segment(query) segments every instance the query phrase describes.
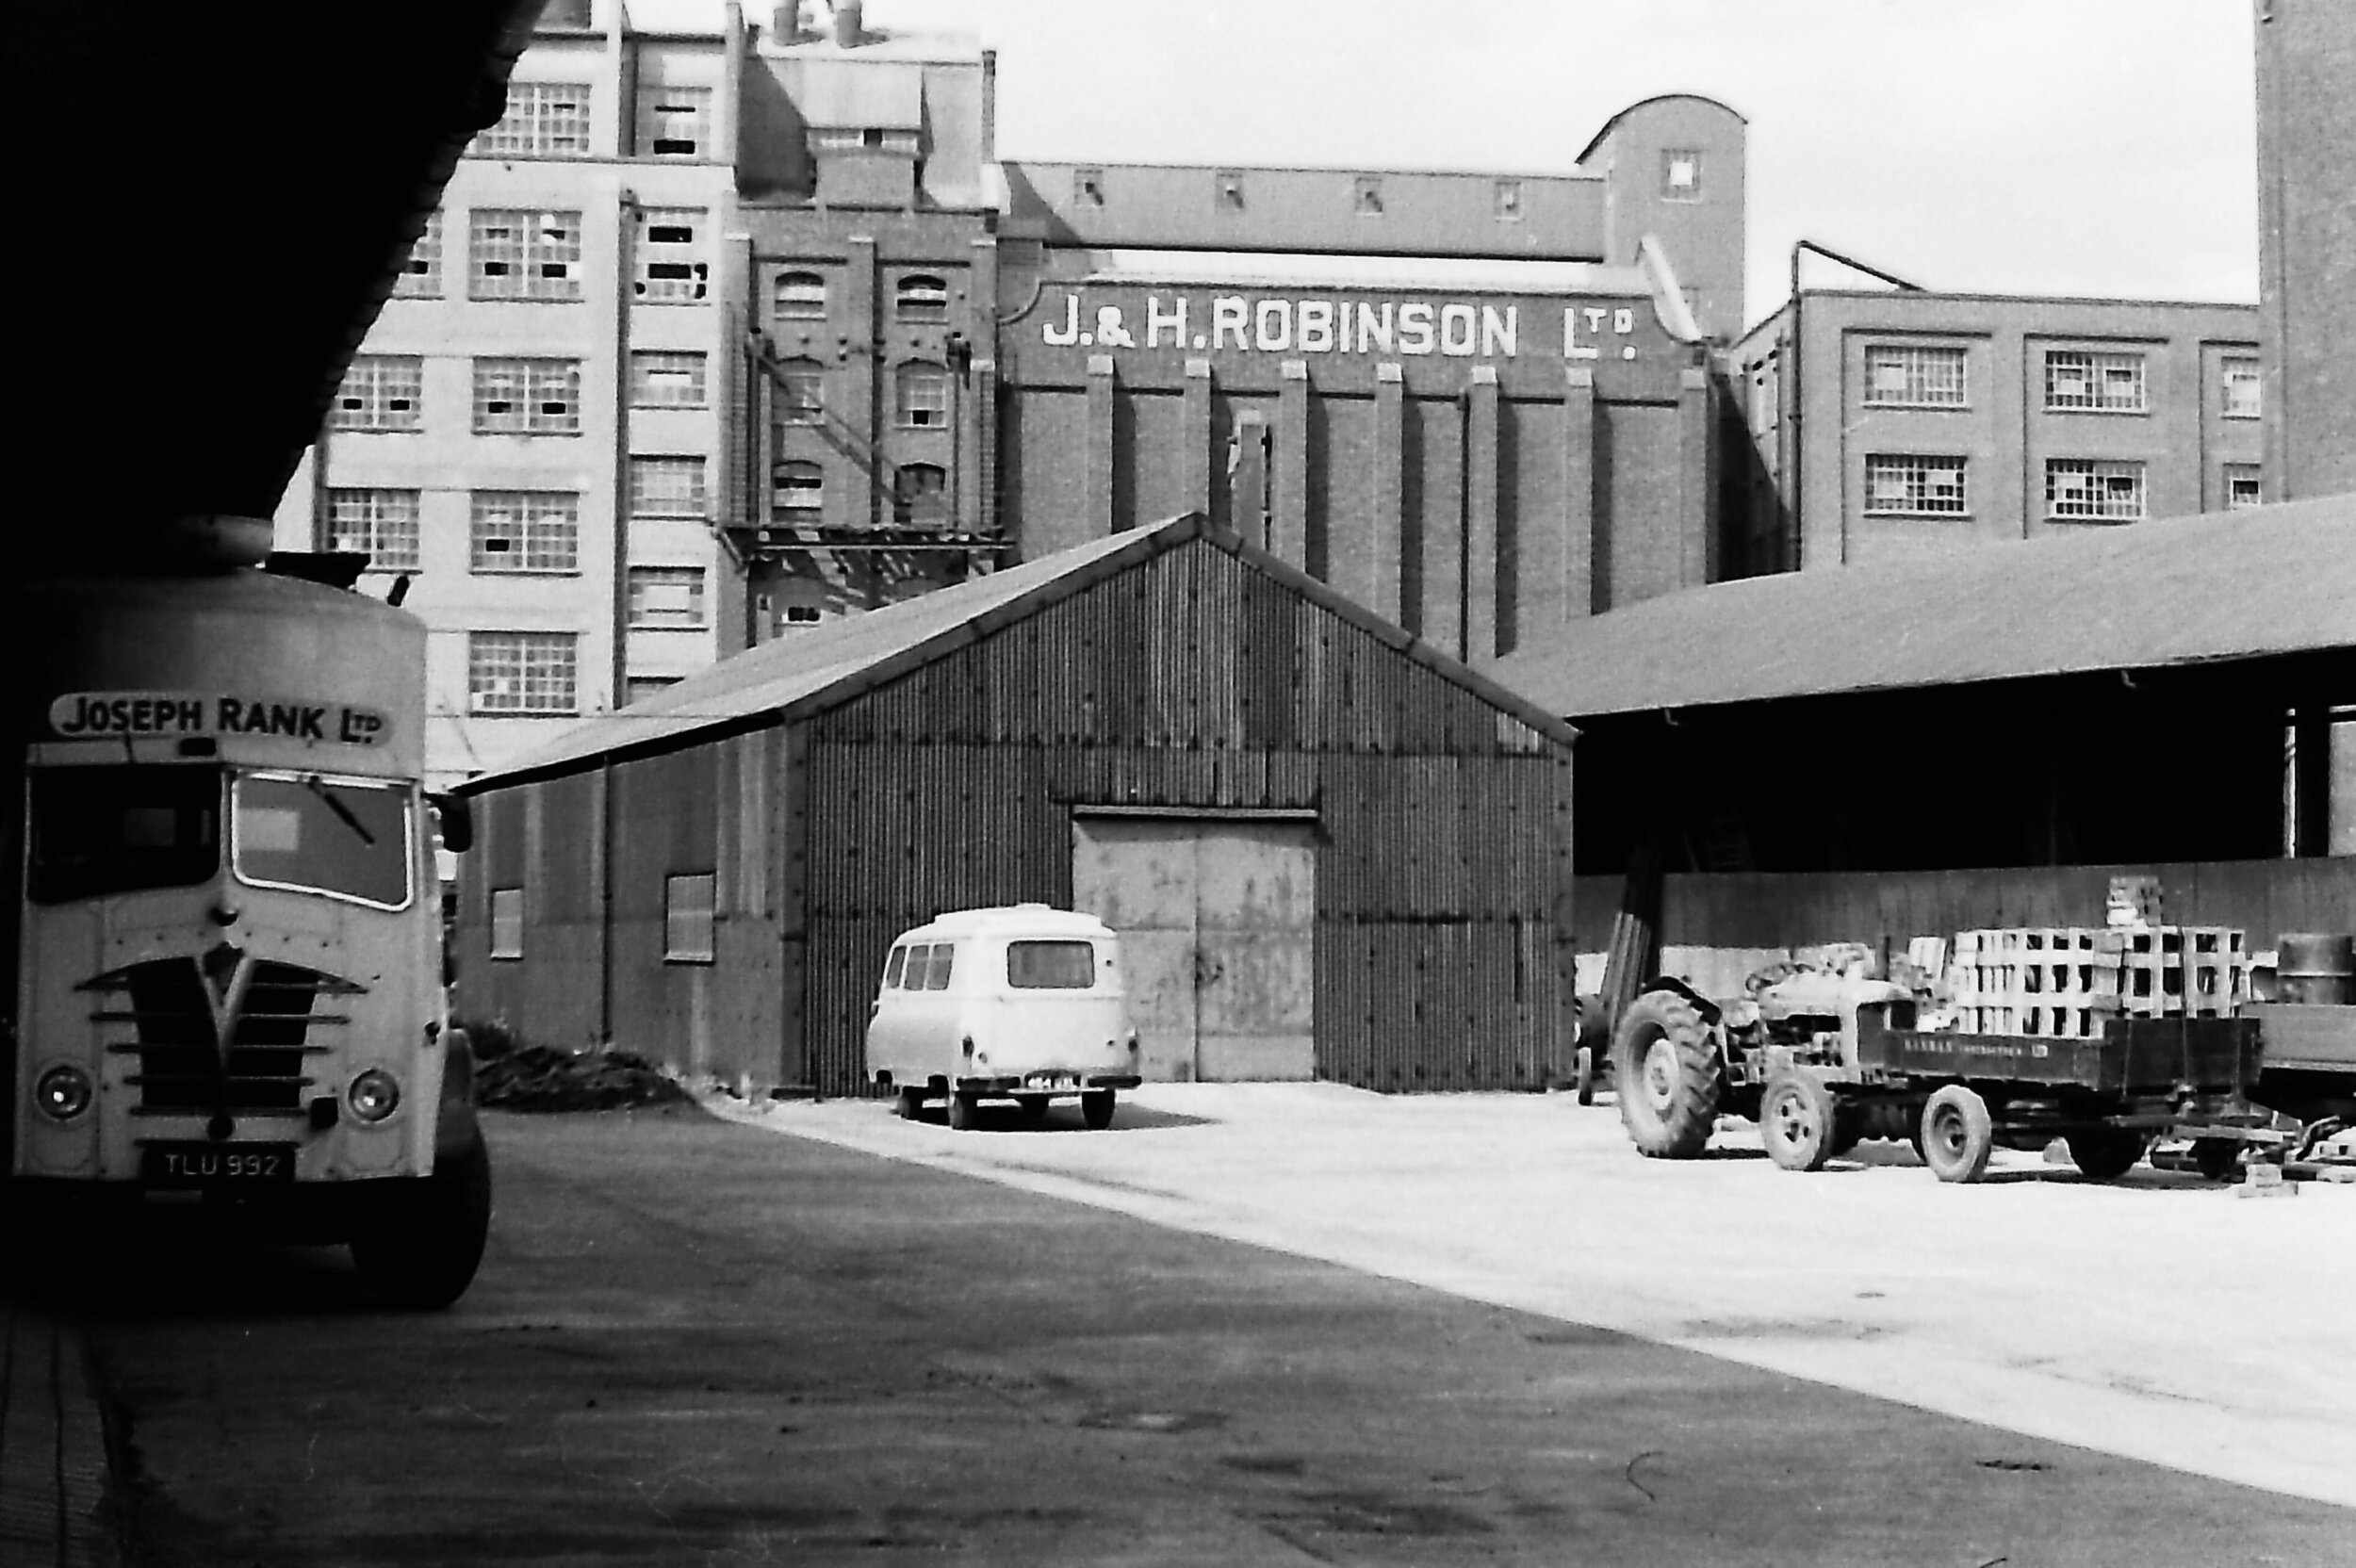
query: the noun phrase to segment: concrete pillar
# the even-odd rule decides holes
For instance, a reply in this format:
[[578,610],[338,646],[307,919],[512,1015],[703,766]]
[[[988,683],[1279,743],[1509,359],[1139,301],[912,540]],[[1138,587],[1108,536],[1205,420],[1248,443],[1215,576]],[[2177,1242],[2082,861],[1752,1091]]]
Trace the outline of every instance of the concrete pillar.
[[1388,363],[1376,366],[1373,502],[1368,531],[1368,607],[1385,619],[1408,625],[1401,596],[1400,552],[1404,534],[1404,405],[1402,367]]
[[1307,568],[1309,395],[1308,364],[1303,360],[1284,360],[1280,365],[1279,418],[1273,437],[1276,449],[1268,549],[1278,557],[1296,567]]
[[1214,514],[1213,484],[1212,378],[1211,361],[1204,357],[1188,357],[1184,363],[1182,437],[1185,444],[1184,493],[1186,507],[1210,516]]
[[1499,387],[1497,368],[1485,364],[1472,368],[1464,457],[1464,656],[1469,662],[1486,660],[1504,650],[1499,640],[1504,622],[1499,606]]
[[1087,364],[1087,447],[1085,469],[1085,514],[1079,535],[1087,540],[1105,536],[1113,531],[1115,465],[1119,458],[1114,447],[1115,399],[1117,395],[1114,357],[1109,354],[1090,354]]

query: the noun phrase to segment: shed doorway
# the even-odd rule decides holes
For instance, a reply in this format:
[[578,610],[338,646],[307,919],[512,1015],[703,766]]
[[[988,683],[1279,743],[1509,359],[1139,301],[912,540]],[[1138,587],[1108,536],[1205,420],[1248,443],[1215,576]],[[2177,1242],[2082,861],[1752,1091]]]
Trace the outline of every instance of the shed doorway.
[[1139,1031],[1143,1075],[1153,1081],[1308,1080],[1314,1076],[1315,824],[1308,820],[1216,817],[1185,818],[1074,813],[1072,873],[1074,907],[1101,917],[1121,936],[1133,1022]]

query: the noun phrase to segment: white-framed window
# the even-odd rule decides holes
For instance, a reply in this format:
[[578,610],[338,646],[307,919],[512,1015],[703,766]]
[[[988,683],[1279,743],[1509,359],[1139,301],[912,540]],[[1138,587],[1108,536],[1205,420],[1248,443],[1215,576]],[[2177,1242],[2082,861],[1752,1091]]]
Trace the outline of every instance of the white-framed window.
[[712,89],[641,83],[638,90],[635,146],[639,156],[692,160],[709,157]]
[[1961,456],[1915,454],[1869,454],[1866,459],[1866,487],[1864,512],[1869,514],[1953,516],[1969,514],[1966,482],[1967,459]]
[[476,631],[468,633],[468,682],[470,711],[488,714],[569,714],[577,711],[577,635],[567,632]]
[[819,464],[802,459],[777,463],[773,477],[773,512],[805,526],[813,521],[824,506],[824,471]]
[[633,408],[700,408],[708,405],[707,355],[701,352],[678,351],[632,351],[630,357],[630,396]]
[[826,372],[824,365],[815,359],[796,358],[781,362],[775,371],[777,422],[780,425],[820,424],[824,422]]
[[2263,382],[2260,360],[2250,356],[2231,356],[2220,360],[2221,417],[2257,420],[2263,414]]
[[533,573],[579,575],[579,498],[571,493],[519,491],[478,491],[471,494],[470,571],[485,575]]
[[949,498],[944,468],[933,464],[908,464],[894,470],[892,496],[894,525],[920,528],[944,528],[949,522]]
[[470,151],[476,156],[490,158],[528,158],[585,156],[589,151],[589,87],[585,83],[509,82],[505,110],[500,120],[479,134]]
[[2045,465],[2046,513],[2049,518],[2102,522],[2141,520],[2147,514],[2145,466],[2137,461],[2049,458]]
[[706,511],[706,462],[702,456],[632,455],[630,460],[630,504],[633,516],[703,518]]
[[443,213],[437,208],[429,214],[423,230],[413,244],[402,269],[396,276],[392,295],[401,298],[439,298],[443,290],[442,256]]
[[716,876],[712,872],[666,875],[664,890],[665,934],[664,962],[712,962],[715,957]]
[[946,321],[948,313],[949,292],[945,282],[937,275],[916,273],[903,276],[896,286],[895,318],[902,321],[926,323]]
[[2147,411],[2144,356],[2141,352],[2050,350],[2044,355],[2044,407],[2049,411],[2077,411],[2139,413]]
[[1704,159],[1702,150],[1690,148],[1668,148],[1661,152],[1661,195],[1663,200],[1675,202],[1700,202],[1703,198]]
[[472,430],[483,434],[577,435],[581,433],[581,361],[567,359],[477,358],[473,363]]
[[483,300],[572,301],[581,298],[581,231],[580,211],[509,209],[475,209],[470,216],[469,264],[469,298]]
[[413,489],[335,487],[329,490],[327,549],[368,554],[370,570],[415,573],[419,567],[419,491]]
[[2247,509],[2263,504],[2262,482],[2262,468],[2260,465],[2229,463],[2223,466],[2224,496],[2226,507],[2230,510]]
[[898,366],[895,376],[897,419],[904,426],[933,428],[946,427],[948,420],[948,378],[944,366],[927,361],[909,361]]
[[705,574],[701,567],[633,566],[629,569],[628,585],[629,626],[634,629],[701,629],[707,625],[705,607]]
[[1497,221],[1521,221],[1524,216],[1522,181],[1511,178],[1499,178],[1493,183],[1493,211]]
[[1865,349],[1865,404],[1875,406],[1957,408],[1968,406],[1967,354],[1962,347],[1909,344],[1871,344]]
[[489,956],[494,959],[521,959],[524,956],[524,936],[525,892],[521,887],[495,888],[490,890],[490,920]]
[[639,302],[646,303],[696,303],[708,299],[710,267],[702,253],[701,237],[706,216],[702,209],[647,209],[643,212],[640,241],[636,249],[634,291]]
[[788,271],[778,275],[773,288],[773,317],[782,319],[824,319],[827,313],[827,285],[823,275],[808,271]]
[[1379,175],[1363,175],[1354,176],[1352,203],[1354,215],[1363,218],[1382,218],[1385,212],[1383,184]]
[[348,368],[335,402],[331,426],[338,431],[414,432],[420,428],[421,410],[422,359],[416,355],[357,355]]

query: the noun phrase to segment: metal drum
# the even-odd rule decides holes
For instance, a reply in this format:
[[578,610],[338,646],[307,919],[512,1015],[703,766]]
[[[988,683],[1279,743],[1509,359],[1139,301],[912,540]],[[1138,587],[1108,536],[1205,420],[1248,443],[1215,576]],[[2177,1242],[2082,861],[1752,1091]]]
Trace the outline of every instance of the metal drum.
[[2339,933],[2283,933],[2279,937],[2275,991],[2277,1002],[2310,1004],[2356,1004],[2356,936]]

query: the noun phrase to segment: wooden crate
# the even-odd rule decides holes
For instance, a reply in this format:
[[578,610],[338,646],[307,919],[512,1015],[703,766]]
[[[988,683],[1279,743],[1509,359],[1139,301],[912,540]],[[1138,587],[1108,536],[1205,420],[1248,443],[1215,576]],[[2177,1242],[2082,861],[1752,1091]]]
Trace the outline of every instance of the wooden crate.
[[2063,1038],[2097,1038],[2113,1017],[2229,1016],[2250,996],[2250,964],[2242,929],[2224,927],[2157,926],[2145,928],[2070,927],[1993,928],[1958,932],[1949,973],[1956,1028],[1974,1033]]

